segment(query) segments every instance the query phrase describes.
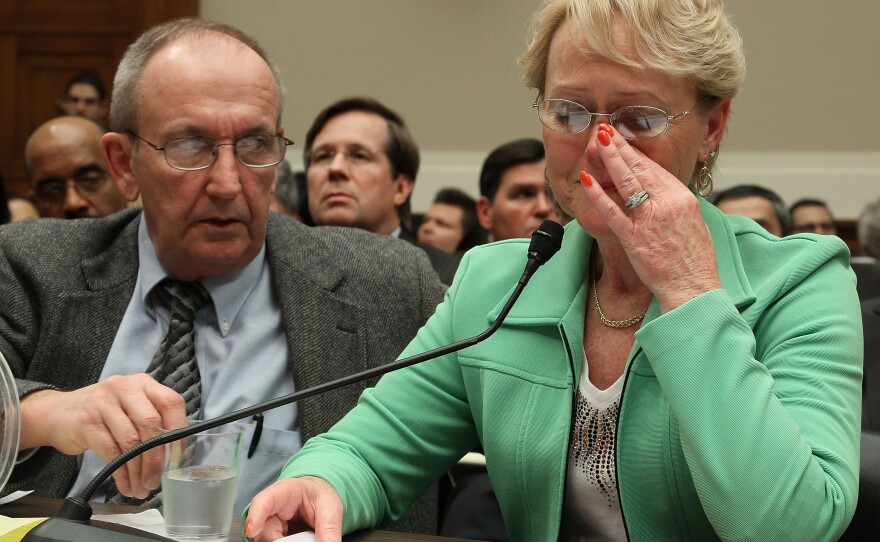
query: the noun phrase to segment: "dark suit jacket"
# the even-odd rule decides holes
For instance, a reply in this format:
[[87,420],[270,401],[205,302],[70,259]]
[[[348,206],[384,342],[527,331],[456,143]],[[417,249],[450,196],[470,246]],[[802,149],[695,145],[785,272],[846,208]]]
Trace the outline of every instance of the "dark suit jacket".
[[864,334],[864,356],[862,428],[880,433],[880,297],[861,302]]
[[400,238],[410,243],[424,251],[443,284],[447,285],[451,285],[463,255],[460,253],[451,254],[438,249],[433,246],[419,243],[412,233],[405,229],[401,229]]
[[[444,291],[424,253],[397,239],[352,228],[310,228],[272,212],[267,231],[267,253],[275,294],[280,303],[289,351],[290,369],[297,389],[303,389],[392,361],[433,312]],[[133,292],[138,272],[137,232],[142,212],[129,210],[98,220],[47,220],[0,227],[0,348],[10,364],[21,395],[42,388],[74,389],[96,383]],[[76,475],[76,459],[44,446],[33,458],[16,468],[6,490],[33,489],[37,495],[60,497],[67,493]],[[329,428],[353,406],[367,383],[343,388],[298,402],[303,441]],[[402,527],[428,533],[435,529],[436,500],[432,510],[429,503],[416,522]]]
[[857,278],[857,290],[860,300],[865,301],[880,296],[880,263],[876,262],[852,262],[851,266],[855,273]]

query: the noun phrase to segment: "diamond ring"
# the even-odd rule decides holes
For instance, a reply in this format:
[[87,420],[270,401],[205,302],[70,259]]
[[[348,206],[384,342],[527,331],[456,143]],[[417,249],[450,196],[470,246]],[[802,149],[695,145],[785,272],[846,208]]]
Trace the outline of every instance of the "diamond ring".
[[625,202],[625,206],[630,209],[634,208],[641,204],[649,198],[648,191],[643,190],[634,194]]

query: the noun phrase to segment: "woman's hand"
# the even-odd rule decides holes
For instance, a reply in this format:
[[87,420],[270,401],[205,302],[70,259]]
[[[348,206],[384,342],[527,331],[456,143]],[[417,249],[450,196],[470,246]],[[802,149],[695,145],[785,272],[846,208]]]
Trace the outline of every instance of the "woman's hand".
[[313,477],[302,477],[280,480],[258,494],[253,500],[249,509],[245,530],[245,535],[254,542],[271,542],[289,534],[310,530],[314,530],[318,542],[342,542],[342,530],[343,507],[340,499],[331,485],[321,478]]
[[582,186],[589,202],[619,240],[634,269],[646,286],[657,298],[664,314],[703,293],[721,287],[713,242],[701,214],[699,201],[680,180],[633,147],[609,125],[601,124],[597,136],[598,154],[623,201],[644,190],[649,195],[646,200],[631,208],[621,207],[586,173],[582,174]]

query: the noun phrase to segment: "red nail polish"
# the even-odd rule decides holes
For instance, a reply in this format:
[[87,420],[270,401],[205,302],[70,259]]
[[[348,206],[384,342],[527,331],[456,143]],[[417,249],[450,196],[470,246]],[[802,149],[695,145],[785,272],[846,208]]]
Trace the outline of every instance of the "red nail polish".
[[589,187],[593,184],[593,180],[591,176],[583,170],[580,174],[580,176],[581,182],[585,185]]
[[246,522],[245,529],[245,535],[249,537],[250,537],[252,524],[252,520],[248,519]]
[[600,130],[597,134],[597,138],[603,146],[610,146],[611,137],[606,131]]
[[614,131],[612,126],[605,124],[606,128],[609,135],[612,136],[614,135]]

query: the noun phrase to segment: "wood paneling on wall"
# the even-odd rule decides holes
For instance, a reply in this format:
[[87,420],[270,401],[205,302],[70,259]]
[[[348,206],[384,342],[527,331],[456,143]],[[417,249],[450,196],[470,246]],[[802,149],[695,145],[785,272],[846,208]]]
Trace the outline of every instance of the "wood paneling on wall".
[[6,180],[7,189],[25,193],[29,191],[23,160],[23,149],[28,136],[37,126],[60,113],[57,103],[68,80],[79,71],[94,71],[104,79],[109,93],[116,67],[126,47],[145,30],[162,21],[198,14],[198,0],[152,0],[145,2],[134,0],[79,0],[75,2],[52,0],[0,0],[0,168]]

